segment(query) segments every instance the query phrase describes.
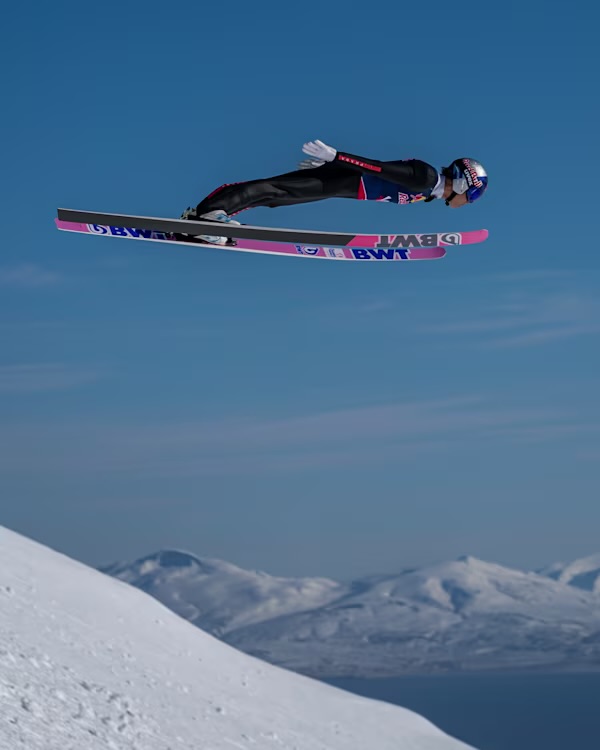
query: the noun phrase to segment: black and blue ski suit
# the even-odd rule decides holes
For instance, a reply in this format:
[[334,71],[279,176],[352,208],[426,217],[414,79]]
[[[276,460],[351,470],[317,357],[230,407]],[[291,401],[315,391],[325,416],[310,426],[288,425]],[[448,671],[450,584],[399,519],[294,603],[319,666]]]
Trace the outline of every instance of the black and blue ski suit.
[[221,186],[199,203],[195,210],[198,216],[220,209],[231,215],[250,208],[262,206],[273,207],[286,206],[332,198],[347,198],[406,204],[432,199],[431,194],[440,179],[438,171],[428,163],[415,159],[381,162],[338,151],[334,160],[319,167],[294,171],[272,177]]

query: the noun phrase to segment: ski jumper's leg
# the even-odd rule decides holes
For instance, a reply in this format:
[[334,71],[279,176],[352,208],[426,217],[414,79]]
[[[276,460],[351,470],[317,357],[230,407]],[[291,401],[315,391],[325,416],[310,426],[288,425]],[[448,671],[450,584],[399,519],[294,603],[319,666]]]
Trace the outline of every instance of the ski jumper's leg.
[[360,176],[354,172],[338,166],[329,164],[313,169],[299,170],[268,178],[221,186],[198,204],[196,211],[199,216],[217,209],[222,209],[230,216],[246,209],[260,206],[275,207],[316,201],[335,197],[358,198]]

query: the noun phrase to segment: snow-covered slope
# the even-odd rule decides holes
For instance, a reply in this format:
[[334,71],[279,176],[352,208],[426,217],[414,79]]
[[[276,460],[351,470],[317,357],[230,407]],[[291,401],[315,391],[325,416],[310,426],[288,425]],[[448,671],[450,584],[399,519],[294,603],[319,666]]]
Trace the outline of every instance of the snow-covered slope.
[[194,627],[145,594],[0,527],[0,750],[258,750],[465,750],[467,746],[443,734],[423,718],[402,708],[363,699],[258,661],[235,650]]
[[185,616],[188,609],[199,614],[193,621],[244,651],[304,673],[321,676],[369,676],[459,670],[550,667],[555,669],[600,668],[600,597],[551,577],[515,570],[468,557],[391,576],[371,577],[346,586],[322,579],[273,579],[265,574],[247,573],[227,564],[183,556],[186,563],[173,572],[165,561],[177,553],[164,553],[132,565],[120,567],[116,574],[148,591]]
[[554,579],[578,588],[596,593],[600,593],[600,554],[596,554],[588,557],[582,558],[568,564],[560,563],[556,563],[540,571],[543,574]]
[[202,558],[176,550],[166,550],[128,564],[116,564],[105,567],[102,571],[126,581],[152,595],[175,612],[204,630],[220,637],[235,629],[323,605],[345,594],[347,588],[329,579],[311,578],[286,579],[274,577],[262,572],[248,571],[221,560]]

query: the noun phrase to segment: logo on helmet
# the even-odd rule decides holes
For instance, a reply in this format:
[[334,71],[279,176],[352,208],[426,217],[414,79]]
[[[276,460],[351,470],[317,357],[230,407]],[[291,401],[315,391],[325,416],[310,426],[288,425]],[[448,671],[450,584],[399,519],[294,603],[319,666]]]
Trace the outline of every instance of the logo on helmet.
[[474,167],[473,168],[469,159],[464,159],[463,162],[465,166],[464,173],[470,188],[471,187],[475,187],[479,188],[483,187],[483,182],[480,180]]

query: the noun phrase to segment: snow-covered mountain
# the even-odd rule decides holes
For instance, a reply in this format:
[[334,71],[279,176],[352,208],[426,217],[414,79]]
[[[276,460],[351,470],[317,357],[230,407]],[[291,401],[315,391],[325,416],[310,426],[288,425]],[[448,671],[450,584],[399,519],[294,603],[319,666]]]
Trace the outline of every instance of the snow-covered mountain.
[[589,591],[600,593],[600,554],[584,557],[568,564],[562,563],[556,563],[540,571],[541,573],[561,582]]
[[141,592],[0,527],[0,749],[5,750],[173,750],[276,748],[280,750],[468,750],[466,745],[447,736],[423,718],[408,710],[358,697],[256,660],[207,635]]
[[198,557],[184,552],[169,550],[145,557],[130,564],[114,564],[100,569],[153,595],[175,612],[204,630],[220,637],[235,629],[278,617],[325,605],[345,593],[345,587],[329,579],[311,578],[290,579],[273,577],[265,573],[245,570],[224,561]]
[[[553,576],[515,570],[468,557],[393,575],[364,578],[345,586],[326,579],[275,579],[260,573],[250,573],[219,561],[207,561],[182,553],[167,552],[109,570],[130,583],[143,588],[180,613],[193,612],[193,621],[237,648],[271,662],[307,674],[321,677],[398,675],[410,672],[535,668],[570,669],[600,669],[600,597]],[[179,563],[174,567],[168,563],[174,559]]]

